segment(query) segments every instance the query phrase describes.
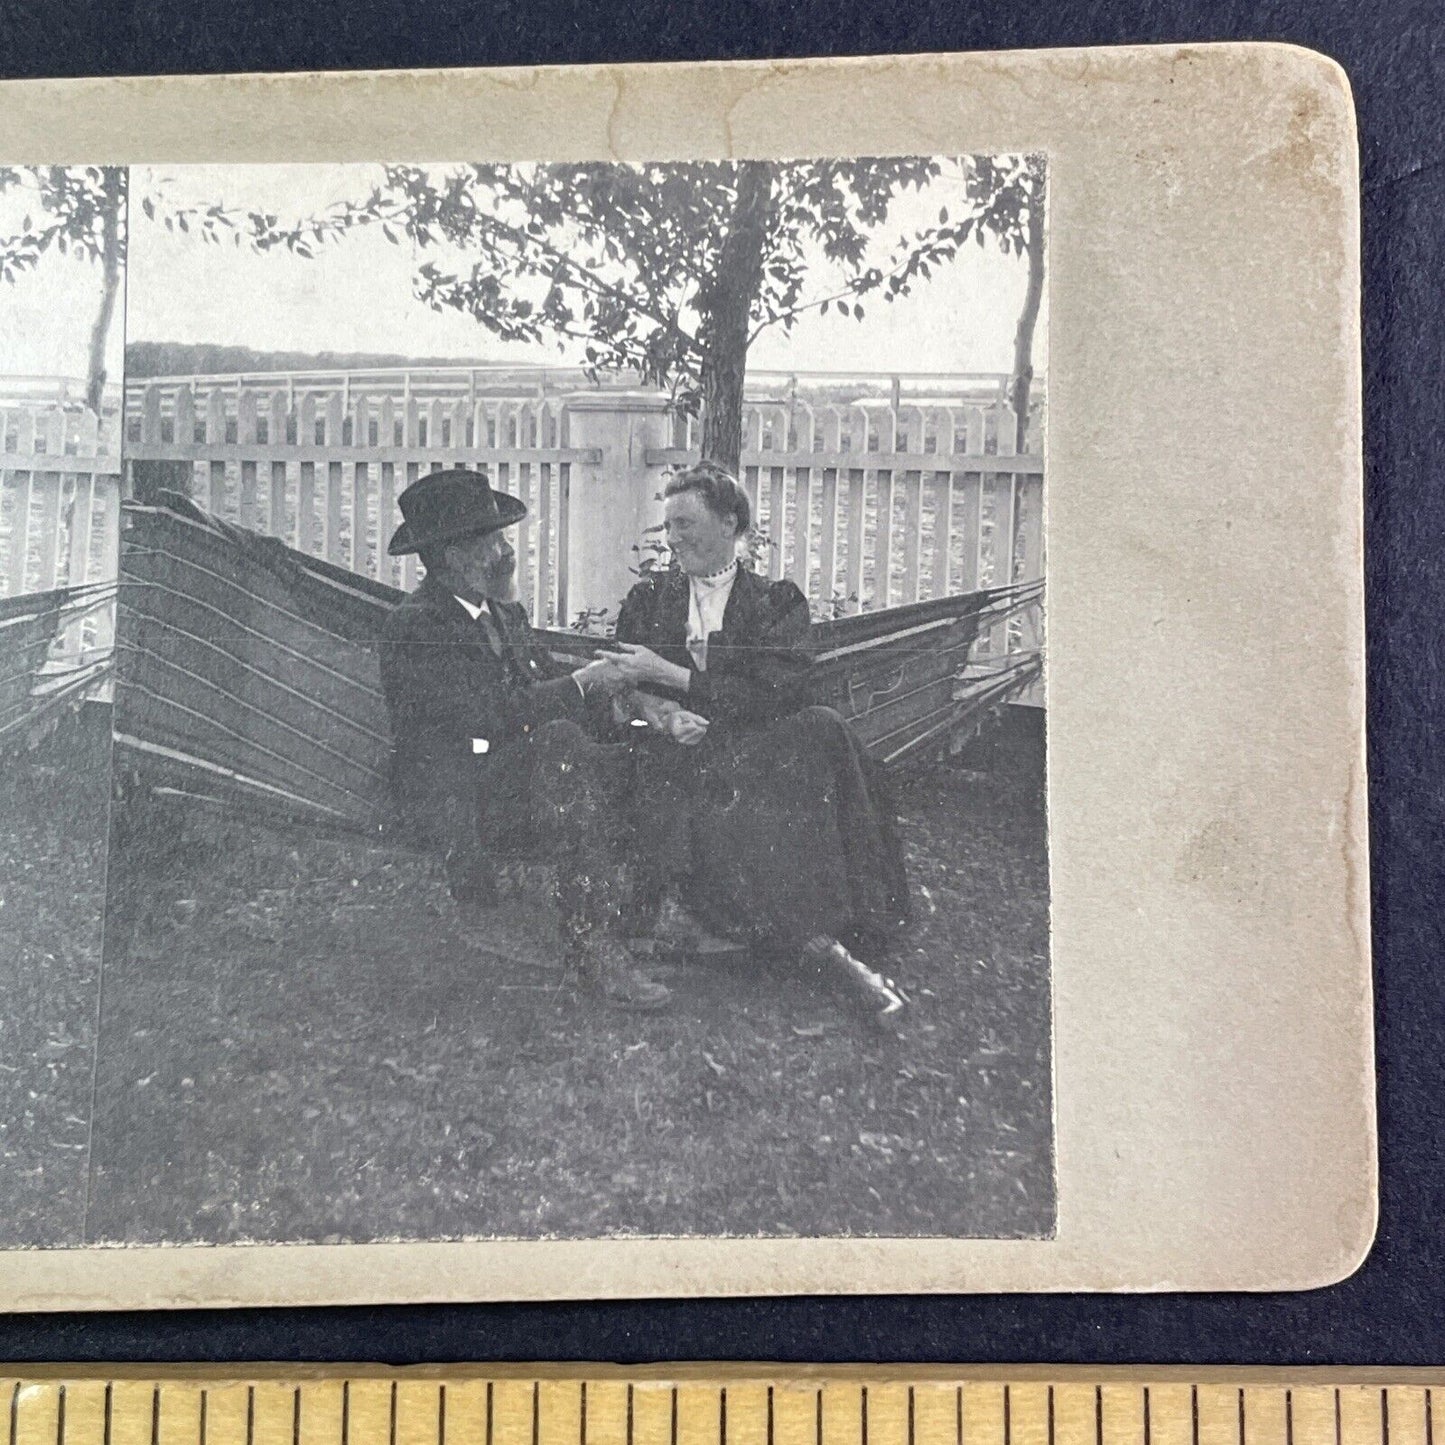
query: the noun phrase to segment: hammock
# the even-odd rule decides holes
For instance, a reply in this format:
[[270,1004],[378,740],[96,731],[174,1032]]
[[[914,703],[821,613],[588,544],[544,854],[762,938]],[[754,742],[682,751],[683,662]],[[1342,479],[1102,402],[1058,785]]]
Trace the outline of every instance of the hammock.
[[65,706],[82,700],[109,668],[109,656],[56,657],[54,647],[64,627],[88,612],[111,603],[117,591],[114,582],[55,589],[0,599],[0,755],[33,745],[55,722]]
[[[150,791],[259,808],[318,826],[375,831],[388,826],[389,718],[380,686],[376,647],[386,613],[404,597],[402,592],[217,519],[178,494],[162,493],[146,504],[126,504],[123,519],[115,724],[117,759]],[[988,677],[986,690],[959,688],[978,633],[1038,598],[1042,583],[904,605],[817,625],[817,662],[810,675],[811,700],[833,706],[852,722],[872,755],[889,764],[913,755],[1025,687],[1038,673],[1036,657]],[[590,656],[598,640],[579,633],[545,632],[558,656]]]

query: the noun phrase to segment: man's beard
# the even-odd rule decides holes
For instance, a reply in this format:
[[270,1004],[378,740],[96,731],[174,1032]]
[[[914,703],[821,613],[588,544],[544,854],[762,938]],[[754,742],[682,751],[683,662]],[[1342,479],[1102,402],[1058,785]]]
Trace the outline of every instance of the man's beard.
[[488,570],[485,594],[489,599],[508,602],[516,600],[516,569],[515,564],[504,566],[497,566]]

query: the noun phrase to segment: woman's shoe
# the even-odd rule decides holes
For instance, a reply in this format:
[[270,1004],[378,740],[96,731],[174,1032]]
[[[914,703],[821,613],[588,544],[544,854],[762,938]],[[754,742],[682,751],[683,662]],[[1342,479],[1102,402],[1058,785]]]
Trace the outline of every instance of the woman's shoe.
[[854,956],[836,939],[820,935],[805,945],[804,958],[821,972],[842,982],[869,1010],[877,1024],[889,1031],[895,1029],[909,1002],[905,993],[894,981],[873,969]]

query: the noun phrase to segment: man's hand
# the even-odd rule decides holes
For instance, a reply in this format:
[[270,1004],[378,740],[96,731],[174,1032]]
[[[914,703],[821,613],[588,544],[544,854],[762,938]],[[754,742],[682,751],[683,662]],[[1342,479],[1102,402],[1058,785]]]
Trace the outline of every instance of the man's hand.
[[586,695],[599,691],[610,697],[614,697],[628,689],[631,683],[615,660],[606,656],[600,656],[595,660],[575,670],[571,674]]
[[600,659],[610,659],[622,672],[632,687],[643,687],[649,685],[686,690],[691,676],[688,669],[668,661],[645,646],[619,642],[611,645],[611,650],[597,654]]
[[668,715],[665,724],[665,732],[676,742],[685,746],[695,746],[705,738],[709,725],[708,719],[685,709],[679,709]]

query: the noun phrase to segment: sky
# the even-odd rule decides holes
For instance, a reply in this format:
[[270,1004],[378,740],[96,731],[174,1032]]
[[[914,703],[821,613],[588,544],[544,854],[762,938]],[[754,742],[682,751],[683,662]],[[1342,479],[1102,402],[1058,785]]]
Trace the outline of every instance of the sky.
[[[355,231],[309,260],[285,253],[207,246],[146,219],[133,203],[125,336],[137,340],[244,345],[259,350],[362,351],[558,365],[580,361],[577,348],[500,342],[462,312],[432,310],[413,296],[413,256],[407,246],[393,246],[371,227]],[[788,335],[776,328],[762,333],[749,354],[750,370],[877,372],[1008,371],[1027,274],[1023,260],[970,244],[909,298],[866,306],[865,320],[809,314]],[[83,376],[89,327],[99,296],[99,268],[54,257],[12,286],[0,286],[0,371]],[[379,171],[362,165],[138,167],[132,176],[132,197],[158,191],[178,204],[222,202],[289,216],[309,215],[345,197],[364,197]],[[935,221],[941,205],[961,210],[961,181],[945,176],[921,193],[901,196],[880,235],[883,250],[904,230]],[[19,225],[18,202],[0,195],[0,235]],[[1048,300],[1035,339],[1035,371],[1045,373]],[[823,295],[833,274],[820,254],[814,266]],[[121,342],[119,325],[110,339],[117,358]]]
[[[74,379],[83,383],[87,372],[90,335],[102,298],[101,264],[51,251],[35,267],[11,284],[0,283],[0,376],[28,375]],[[20,233],[27,214],[37,210],[35,192],[19,187],[0,194],[0,238]],[[123,340],[119,308],[107,340],[107,374],[113,382],[121,376]]]

